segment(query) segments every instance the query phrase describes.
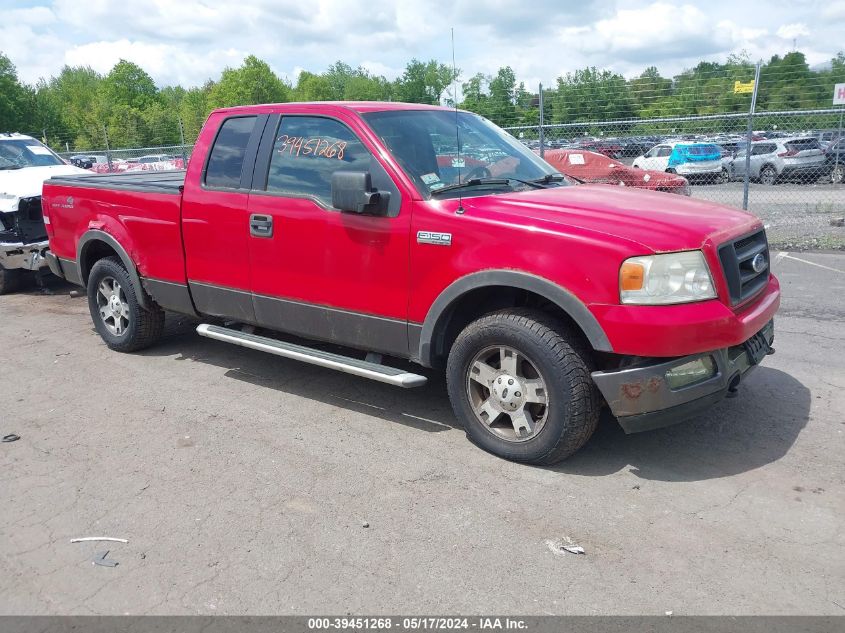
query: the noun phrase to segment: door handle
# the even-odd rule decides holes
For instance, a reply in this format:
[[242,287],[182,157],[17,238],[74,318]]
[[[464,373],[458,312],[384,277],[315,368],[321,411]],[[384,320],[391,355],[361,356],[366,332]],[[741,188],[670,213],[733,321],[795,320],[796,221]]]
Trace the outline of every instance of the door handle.
[[252,214],[249,219],[250,229],[250,235],[256,237],[268,238],[273,236],[273,220],[272,216],[257,214]]

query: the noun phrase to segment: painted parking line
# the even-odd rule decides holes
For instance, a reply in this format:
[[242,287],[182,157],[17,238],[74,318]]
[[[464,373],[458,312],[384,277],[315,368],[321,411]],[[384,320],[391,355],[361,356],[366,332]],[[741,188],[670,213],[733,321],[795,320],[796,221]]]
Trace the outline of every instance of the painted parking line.
[[834,272],[842,274],[845,274],[845,270],[838,269],[800,258],[791,255],[787,252],[779,252],[775,259],[774,264],[778,263],[781,259],[789,259]]

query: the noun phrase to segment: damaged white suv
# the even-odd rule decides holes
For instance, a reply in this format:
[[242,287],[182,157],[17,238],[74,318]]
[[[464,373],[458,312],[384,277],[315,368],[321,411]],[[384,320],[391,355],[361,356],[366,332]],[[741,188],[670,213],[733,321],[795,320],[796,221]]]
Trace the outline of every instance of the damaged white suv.
[[18,134],[2,133],[0,137],[0,294],[12,291],[25,271],[36,271],[47,265],[44,256],[48,246],[47,234],[42,214],[41,203],[42,183],[53,176],[90,173],[67,164],[54,152],[34,138]]

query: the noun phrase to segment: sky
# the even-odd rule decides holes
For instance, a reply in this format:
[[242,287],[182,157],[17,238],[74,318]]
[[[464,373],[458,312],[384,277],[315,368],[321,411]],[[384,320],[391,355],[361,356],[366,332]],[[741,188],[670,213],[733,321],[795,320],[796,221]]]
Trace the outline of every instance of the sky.
[[217,78],[224,67],[237,67],[251,53],[268,62],[275,72],[293,83],[301,69],[319,72],[338,59],[394,80],[411,58],[434,59],[451,64],[450,28],[454,27],[456,61],[464,80],[478,72],[489,74],[508,64],[528,87],[552,84],[557,76],[588,66],[608,68],[631,78],[652,64],[668,77],[703,60],[724,61],[729,54],[746,51],[753,60],[787,52],[796,44],[812,65],[823,64],[845,47],[845,0],[710,0],[703,2],[584,0],[247,0],[223,2],[205,0],[0,0],[0,49],[16,65],[20,79],[30,84],[55,74],[65,65],[87,65],[104,74],[121,58],[140,64],[160,86],[179,84],[189,88]]

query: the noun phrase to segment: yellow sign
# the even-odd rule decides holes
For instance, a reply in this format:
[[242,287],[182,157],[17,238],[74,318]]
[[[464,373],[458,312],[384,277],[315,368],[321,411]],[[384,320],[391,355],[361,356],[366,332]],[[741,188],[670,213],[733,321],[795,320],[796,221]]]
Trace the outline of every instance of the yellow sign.
[[752,81],[745,83],[739,81],[735,81],[734,86],[734,94],[753,93],[754,87],[754,81]]

